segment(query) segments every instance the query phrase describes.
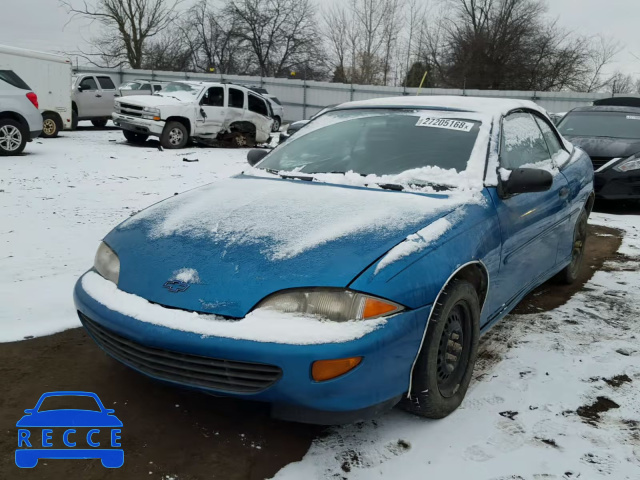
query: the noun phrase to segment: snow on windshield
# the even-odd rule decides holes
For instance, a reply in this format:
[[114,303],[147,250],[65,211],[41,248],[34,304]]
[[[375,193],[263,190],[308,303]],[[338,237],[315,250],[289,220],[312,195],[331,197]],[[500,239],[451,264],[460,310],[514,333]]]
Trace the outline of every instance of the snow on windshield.
[[457,192],[446,195],[428,195],[316,184],[300,181],[271,180],[251,177],[241,177],[222,181],[197,189],[151,207],[128,220],[119,227],[124,229],[138,226],[142,222],[148,224],[148,237],[155,238],[177,235],[209,239],[230,244],[254,244],[263,249],[262,254],[274,261],[294,257],[319,245],[350,235],[372,233],[388,238],[395,238],[398,230],[409,226],[421,227],[429,219],[440,213],[446,213],[461,205],[476,201],[474,194]]
[[[412,109],[356,109],[330,112],[317,118],[301,130],[287,142],[267,156],[257,167],[279,173],[299,173],[320,182],[376,187],[382,184],[396,184],[406,190],[431,192],[440,190],[438,186],[461,190],[478,190],[482,188],[489,139],[491,132],[491,118],[480,114],[465,112],[454,112]],[[252,168],[251,174],[261,175]]]

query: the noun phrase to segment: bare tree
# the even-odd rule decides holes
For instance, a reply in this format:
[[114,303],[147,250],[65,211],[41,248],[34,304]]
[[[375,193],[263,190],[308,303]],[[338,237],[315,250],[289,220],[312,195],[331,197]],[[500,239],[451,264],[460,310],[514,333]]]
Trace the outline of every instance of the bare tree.
[[324,37],[330,53],[330,57],[329,62],[333,71],[333,77],[332,81],[339,83],[348,83],[352,77],[350,56],[354,50],[353,23],[350,21],[349,14],[344,6],[339,4],[335,4],[324,12]]
[[128,63],[132,68],[141,68],[147,42],[165,30],[176,17],[176,8],[183,0],[97,0],[94,6],[90,6],[84,0],[81,7],[74,7],[74,0],[60,0],[62,4],[74,18],[83,18],[101,24],[103,28],[100,34],[90,40],[95,52],[82,52],[90,62],[96,64],[91,58],[99,58],[109,66],[120,66]]
[[257,72],[262,76],[276,76],[285,74],[290,70],[302,70],[309,73],[318,71],[323,64],[322,46],[317,42],[320,36],[317,26],[315,5],[309,0],[229,0],[226,11],[236,21],[238,36],[245,41],[251,51],[258,66]]
[[180,33],[185,40],[191,53],[193,64],[197,70],[208,71],[213,68],[215,72],[223,74],[233,74],[242,73],[248,70],[251,62],[250,51],[245,41],[240,38],[238,20],[230,14],[221,2],[214,2],[210,4],[208,0],[200,0],[187,11],[179,25]]
[[633,78],[631,75],[627,75],[620,72],[616,72],[609,80],[608,84],[610,93],[613,95],[620,94],[628,94],[633,92],[635,88]]
[[599,91],[608,84],[609,79],[603,78],[603,69],[612,62],[615,57],[621,50],[621,46],[619,42],[610,37],[606,37],[603,35],[598,35],[592,39],[592,43],[588,60],[590,69],[590,75],[584,85],[581,89],[586,92],[590,92]]

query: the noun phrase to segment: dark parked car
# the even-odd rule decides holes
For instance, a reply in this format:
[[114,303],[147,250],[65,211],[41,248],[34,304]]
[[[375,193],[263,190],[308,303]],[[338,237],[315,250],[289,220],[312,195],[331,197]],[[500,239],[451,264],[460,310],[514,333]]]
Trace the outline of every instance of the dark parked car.
[[[588,153],[592,160],[595,172],[594,186],[597,198],[612,200],[633,199],[640,199],[640,101],[636,99],[625,99],[616,98],[599,101],[598,105],[576,108],[567,114],[558,127],[561,134],[575,145],[580,147]],[[607,105],[615,101],[615,105]]]
[[284,142],[293,135],[310,122],[321,115],[332,109],[338,105],[330,105],[325,107],[318,112],[314,115],[308,120],[301,120],[291,123],[288,127],[286,131],[281,134],[280,138],[280,142]]

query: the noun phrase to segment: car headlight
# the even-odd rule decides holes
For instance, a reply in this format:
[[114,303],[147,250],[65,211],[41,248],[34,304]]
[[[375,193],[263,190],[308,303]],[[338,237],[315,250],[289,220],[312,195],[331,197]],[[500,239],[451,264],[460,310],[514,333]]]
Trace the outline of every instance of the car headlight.
[[621,172],[626,172],[640,169],[640,151],[612,168],[615,170]]
[[102,241],[96,253],[94,263],[94,267],[97,272],[106,279],[111,281],[117,285],[119,280],[120,264],[119,258],[116,254],[108,245],[103,242]]
[[341,322],[356,320],[366,320],[394,314],[405,309],[401,305],[375,297],[347,290],[323,289],[314,289],[312,290],[295,290],[273,294],[262,301],[257,308],[270,309],[285,313],[299,313],[319,316],[332,321]]
[[117,103],[116,101],[115,106],[115,112],[120,113],[121,111],[121,107],[118,101]]

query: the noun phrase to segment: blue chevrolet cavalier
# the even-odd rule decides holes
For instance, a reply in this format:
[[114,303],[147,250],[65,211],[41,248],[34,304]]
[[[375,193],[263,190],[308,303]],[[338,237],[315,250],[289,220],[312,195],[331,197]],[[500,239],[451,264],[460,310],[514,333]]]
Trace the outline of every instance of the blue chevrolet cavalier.
[[553,277],[565,282],[575,281],[583,258],[587,221],[593,202],[593,168],[588,155],[562,138],[544,111],[530,101],[427,96],[377,99],[343,104],[313,120],[289,141],[272,150],[252,150],[248,156],[249,166],[242,174],[167,199],[126,220],[107,235],[97,251],[94,267],[78,280],[73,294],[79,316],[90,337],[112,357],[149,377],[211,393],[269,402],[275,417],[296,421],[333,424],[368,418],[397,404],[423,417],[443,418],[463,402],[476,360],[479,336],[505,315],[532,289]]

